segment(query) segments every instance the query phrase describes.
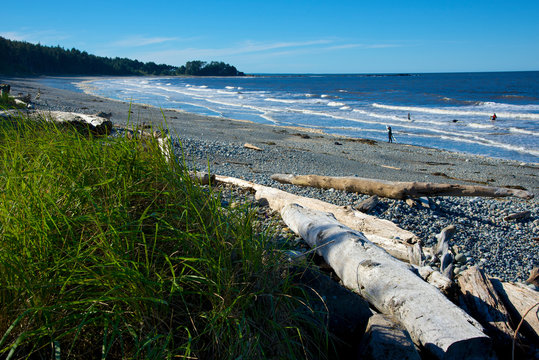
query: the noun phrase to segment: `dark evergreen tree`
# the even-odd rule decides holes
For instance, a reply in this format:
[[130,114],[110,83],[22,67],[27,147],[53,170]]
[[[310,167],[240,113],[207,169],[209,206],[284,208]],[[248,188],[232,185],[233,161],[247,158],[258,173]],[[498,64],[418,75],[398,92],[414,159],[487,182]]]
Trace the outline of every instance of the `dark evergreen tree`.
[[137,60],[116,57],[112,58],[96,56],[74,48],[67,50],[59,46],[53,47],[19,41],[13,41],[0,37],[0,74],[7,75],[182,75],[205,76],[240,76],[244,75],[233,66],[220,62],[189,61],[183,66],[177,67],[164,64],[157,64],[153,62],[144,63]]

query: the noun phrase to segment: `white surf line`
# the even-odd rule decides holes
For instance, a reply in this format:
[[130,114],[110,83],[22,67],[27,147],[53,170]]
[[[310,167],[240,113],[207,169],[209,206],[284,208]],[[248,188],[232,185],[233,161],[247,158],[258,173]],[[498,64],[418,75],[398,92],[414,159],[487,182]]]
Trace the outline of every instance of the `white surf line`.
[[[472,116],[488,116],[492,115],[493,110],[486,111],[488,110],[486,109],[482,111],[464,110],[460,110],[444,108],[426,108],[411,106],[400,106],[386,105],[375,103],[372,104],[373,107],[406,112],[417,112],[435,114],[453,115]],[[529,113],[515,113],[505,112],[497,112],[497,116],[503,118],[526,119],[539,119],[539,114]]]

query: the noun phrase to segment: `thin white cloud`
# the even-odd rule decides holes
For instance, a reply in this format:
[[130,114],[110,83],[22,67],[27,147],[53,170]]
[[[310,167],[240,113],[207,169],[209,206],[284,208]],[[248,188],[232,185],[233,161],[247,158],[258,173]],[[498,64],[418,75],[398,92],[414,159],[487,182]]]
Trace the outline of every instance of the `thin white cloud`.
[[225,48],[190,48],[167,50],[152,52],[146,52],[137,56],[139,59],[148,61],[148,59],[161,59],[158,61],[164,61],[167,59],[182,59],[186,58],[190,59],[219,58],[238,55],[262,53],[266,56],[271,55],[273,50],[281,50],[284,52],[293,51],[307,51],[307,48],[311,47],[314,49],[319,45],[325,45],[332,42],[329,40],[321,39],[323,40],[317,40],[298,42],[278,42],[264,43],[247,41],[231,47]]
[[12,31],[0,32],[0,36],[11,40],[24,41],[34,43],[38,43],[50,45],[59,45],[60,41],[70,38],[70,36],[59,32],[54,30],[30,31],[31,30],[26,31]]
[[181,38],[173,37],[153,37],[135,36],[130,37],[110,43],[110,46],[115,47],[138,47],[157,44],[174,41],[179,41]]
[[345,49],[358,48],[371,49],[392,48],[399,47],[402,45],[392,44],[363,44],[357,43],[359,44],[347,44],[337,45],[325,48],[327,49],[325,50],[338,50]]

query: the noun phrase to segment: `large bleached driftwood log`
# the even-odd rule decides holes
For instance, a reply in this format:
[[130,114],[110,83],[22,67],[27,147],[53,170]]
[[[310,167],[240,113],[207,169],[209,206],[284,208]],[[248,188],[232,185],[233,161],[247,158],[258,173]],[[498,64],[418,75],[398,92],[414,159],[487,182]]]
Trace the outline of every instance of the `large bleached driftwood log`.
[[331,214],[304,208],[296,204],[291,204],[284,207],[281,213],[283,219],[292,230],[308,242],[311,247],[318,247],[318,252],[334,270],[345,286],[362,295],[382,313],[394,316],[407,330],[415,342],[423,347],[439,359],[493,359],[490,339],[483,333],[481,325],[445,297],[442,293],[409,270],[407,265],[395,259],[385,251],[372,243],[362,233],[353,230],[339,223]]
[[490,281],[480,269],[474,266],[462,272],[458,278],[458,283],[462,294],[461,299],[471,315],[476,319],[485,327],[487,334],[496,340],[495,344],[501,348],[505,348],[509,349],[514,335],[514,332],[509,323],[510,318],[508,312],[501,299],[496,292]]
[[527,199],[533,198],[533,194],[527,191],[507,188],[469,185],[449,184],[443,184],[419,182],[398,182],[356,177],[337,177],[314,175],[305,175],[273,174],[271,178],[282,183],[292,184],[302,186],[308,186],[327,189],[331,188],[370,195],[376,195],[388,198],[398,199],[415,198],[426,196],[471,196],[504,197],[512,196]]
[[315,199],[298,196],[281,190],[261,185],[248,181],[236,178],[216,175],[215,178],[216,182],[226,183],[245,188],[255,191],[255,195],[256,199],[264,199],[268,201],[270,207],[275,211],[279,212],[284,206],[294,203],[312,209],[331,212],[341,222],[347,226],[355,230],[362,231],[369,240],[385,249],[392,255],[399,259],[408,261],[408,249],[412,243],[417,242],[417,237],[412,233],[398,227],[393,223],[387,220],[377,218],[352,209],[339,206]]

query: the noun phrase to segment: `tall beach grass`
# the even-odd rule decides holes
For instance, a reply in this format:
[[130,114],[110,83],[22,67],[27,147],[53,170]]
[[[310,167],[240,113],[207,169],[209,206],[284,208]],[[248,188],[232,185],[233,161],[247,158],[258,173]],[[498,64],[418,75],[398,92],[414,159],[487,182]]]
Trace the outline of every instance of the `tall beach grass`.
[[311,310],[313,301],[304,289],[291,281],[294,272],[272,247],[267,234],[256,231],[256,214],[248,207],[222,208],[218,193],[212,188],[204,188],[193,182],[181,161],[168,161],[163,157],[155,140],[120,137],[95,138],[70,129],[60,129],[48,121],[29,121],[21,115],[15,122],[0,122],[0,358],[84,359],[169,358],[202,359],[325,358],[330,342],[321,315]]

